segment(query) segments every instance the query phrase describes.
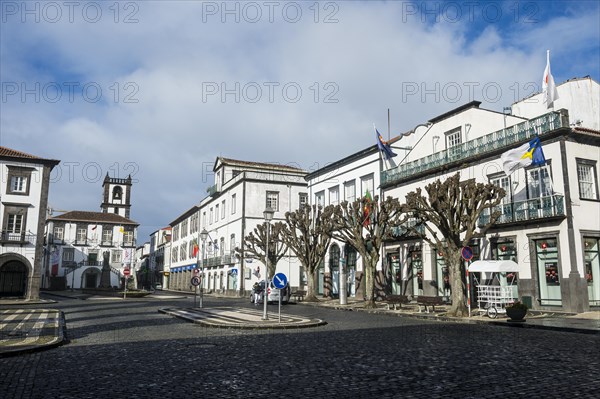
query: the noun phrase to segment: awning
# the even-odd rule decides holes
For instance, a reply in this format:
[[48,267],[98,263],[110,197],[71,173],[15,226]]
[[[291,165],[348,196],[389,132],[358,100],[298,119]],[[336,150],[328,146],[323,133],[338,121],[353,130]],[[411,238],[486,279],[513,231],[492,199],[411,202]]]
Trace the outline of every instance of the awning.
[[469,272],[485,272],[489,273],[494,272],[517,272],[519,268],[517,263],[511,260],[479,260],[473,262],[469,267]]

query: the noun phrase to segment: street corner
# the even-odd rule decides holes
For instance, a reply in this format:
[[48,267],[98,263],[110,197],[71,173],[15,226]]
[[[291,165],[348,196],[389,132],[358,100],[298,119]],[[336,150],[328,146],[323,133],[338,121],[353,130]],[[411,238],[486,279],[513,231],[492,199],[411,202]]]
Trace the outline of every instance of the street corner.
[[9,356],[41,350],[53,348],[66,342],[64,333],[65,325],[64,315],[61,311],[54,309],[5,309],[0,311],[0,357]]
[[207,327],[216,328],[249,329],[295,329],[317,327],[328,323],[321,319],[314,319],[274,312],[268,312],[268,318],[264,320],[262,311],[252,309],[232,307],[217,307],[215,308],[165,308],[159,309],[159,312]]

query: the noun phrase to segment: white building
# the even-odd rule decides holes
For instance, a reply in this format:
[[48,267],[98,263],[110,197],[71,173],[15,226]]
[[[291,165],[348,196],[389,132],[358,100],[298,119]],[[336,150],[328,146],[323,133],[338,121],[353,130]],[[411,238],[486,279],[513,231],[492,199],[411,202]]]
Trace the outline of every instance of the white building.
[[[557,111],[546,109],[539,94],[513,104],[511,114],[504,114],[479,108],[480,103],[475,101],[432,119],[415,133],[412,140],[392,141],[392,149],[405,141],[413,148],[407,153],[397,149],[396,166],[380,163],[376,145],[308,175],[310,198],[313,203],[329,204],[346,198],[346,185],[362,185],[356,196],[364,195],[363,182],[372,172],[375,193],[396,198],[403,202],[406,194],[439,179],[443,180],[459,171],[462,180],[471,179],[484,183],[491,182],[506,188],[507,193],[502,206],[503,215],[495,224],[484,239],[476,240],[471,244],[476,259],[513,259],[519,264],[517,295],[536,309],[549,310],[583,311],[592,306],[600,306],[600,227],[597,165],[600,161],[599,98],[598,83],[588,78],[572,80],[557,86],[559,97],[554,106]],[[424,241],[404,235],[399,228],[396,235],[384,248],[379,269],[378,295],[396,294],[448,296],[450,287],[443,281],[447,272],[440,254],[430,249]],[[499,155],[534,138],[540,138],[547,162],[545,166],[521,169],[508,176],[503,172]],[[332,277],[331,293],[336,293],[337,256],[345,254],[340,243],[333,243],[325,262],[323,275]],[[356,262],[355,283],[360,283],[361,261]],[[380,170],[379,185],[376,176]],[[485,224],[486,214],[480,221]]]
[[[263,212],[267,206],[275,210],[275,214],[271,224],[285,219],[285,212],[297,210],[300,204],[307,202],[305,171],[292,166],[264,163],[242,161],[218,157],[213,168],[215,184],[207,190],[209,195],[196,206],[192,207],[170,223],[172,230],[171,257],[167,286],[172,289],[189,290],[193,270],[199,265],[204,267],[203,288],[208,291],[219,291],[234,295],[245,295],[256,281],[264,279],[265,269],[263,265],[243,254],[238,258],[235,254],[235,248],[240,247],[243,239],[258,225],[264,223]],[[290,255],[281,259],[277,265],[277,271],[287,274],[291,286],[299,287],[303,282],[300,265],[296,258]],[[200,233],[204,228],[208,233],[208,239],[202,252]]]
[[46,159],[4,147],[0,147],[0,175],[2,179],[0,186],[0,224],[2,228],[0,239],[0,297],[10,297],[32,299],[38,299],[42,273],[43,246],[44,226],[46,215],[50,173],[60,161]]
[[[103,183],[103,202],[101,206],[102,212],[80,211],[72,211],[56,216],[48,218],[46,226],[47,247],[45,265],[47,279],[44,284],[44,288],[60,290],[65,288],[82,289],[120,287],[124,269],[128,267],[131,271],[136,265],[136,243],[138,223],[128,218],[130,206],[131,178],[125,179],[111,178],[107,176]],[[101,272],[104,259],[108,261],[111,271],[110,283],[108,287],[101,286]]]
[[171,227],[170,226],[154,231],[150,236],[150,269],[155,271],[160,278],[157,280],[157,284],[163,288],[167,288],[169,275],[170,258]]

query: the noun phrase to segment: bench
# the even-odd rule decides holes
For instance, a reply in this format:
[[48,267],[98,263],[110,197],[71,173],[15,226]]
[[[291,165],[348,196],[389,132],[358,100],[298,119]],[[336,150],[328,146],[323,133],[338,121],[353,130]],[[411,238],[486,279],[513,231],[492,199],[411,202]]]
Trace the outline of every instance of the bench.
[[435,306],[440,306],[445,304],[442,297],[434,296],[419,296],[416,298],[417,304],[418,306],[419,304],[419,312],[421,312],[421,307],[422,305],[425,309],[428,314],[429,312],[429,307],[431,307],[433,312],[435,312]]
[[390,305],[393,305],[393,309],[396,310],[396,305],[399,305],[400,308],[402,308],[402,304],[407,304],[410,302],[407,296],[405,295],[389,295],[385,298],[385,302],[387,306],[387,310],[390,310]]
[[297,291],[292,292],[290,296],[294,298],[296,302],[303,300],[306,295],[306,291],[301,290],[297,290]]

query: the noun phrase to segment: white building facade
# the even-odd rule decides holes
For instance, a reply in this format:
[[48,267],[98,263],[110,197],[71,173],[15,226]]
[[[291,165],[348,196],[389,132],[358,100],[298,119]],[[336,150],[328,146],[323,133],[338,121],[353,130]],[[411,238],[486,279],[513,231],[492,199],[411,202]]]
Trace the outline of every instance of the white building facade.
[[[243,253],[236,255],[235,248],[241,248],[243,239],[258,225],[264,223],[263,211],[270,206],[275,212],[272,223],[284,220],[286,212],[295,210],[308,201],[306,190],[305,171],[292,166],[264,163],[242,161],[218,157],[213,168],[215,184],[207,190],[209,195],[196,206],[191,208],[169,224],[172,228],[171,261],[168,272],[168,288],[182,290],[192,290],[190,281],[194,274],[194,269],[199,268],[204,274],[202,281],[205,292],[219,292],[231,295],[245,296],[255,282],[265,278],[265,266]],[[297,287],[303,284],[304,278],[298,260],[289,253],[277,263],[277,271],[287,274],[291,287]],[[199,234],[205,229],[209,235],[204,245]]]
[[[125,269],[129,270],[130,275],[135,277],[136,259],[137,223],[124,215],[129,215],[131,203],[131,178],[123,179],[111,178],[107,175],[103,182],[103,201],[101,205],[101,212],[83,211],[72,211],[56,216],[48,218],[46,225],[46,247],[44,288],[52,290],[110,288],[121,287]],[[101,272],[105,258],[110,268],[110,281],[102,283],[109,286],[101,286]]]
[[0,175],[3,179],[0,183],[0,224],[2,228],[0,239],[0,297],[32,299],[38,299],[42,279],[44,223],[46,219],[49,188],[50,172],[60,161],[45,159],[4,147],[0,147]]
[[[598,262],[600,233],[600,219],[589,215],[598,215],[599,207],[597,166],[600,161],[600,144],[598,96],[598,84],[590,79],[568,81],[558,86],[560,100],[555,103],[555,110],[548,110],[542,102],[540,94],[512,105],[512,117],[525,119],[515,124],[510,121],[504,129],[504,116],[496,117],[475,107],[455,111],[435,118],[427,136],[416,145],[409,161],[382,173],[382,188],[385,194],[401,199],[408,193],[437,179],[444,179],[458,172],[462,180],[473,179],[477,182],[497,184],[507,190],[501,207],[502,215],[485,236],[470,243],[476,259],[511,259],[518,264],[517,296],[534,309],[581,312],[600,305],[600,267]],[[399,293],[405,285],[409,294],[447,296],[451,288],[444,278],[447,272],[440,254],[428,247],[426,243],[409,237],[399,237],[385,247],[385,254],[391,276],[399,276],[399,280],[391,279],[391,293]],[[522,168],[507,176],[501,166],[500,155],[529,141],[535,137],[540,137],[546,161],[544,166]],[[436,149],[431,146],[437,138],[446,144]],[[487,215],[483,215],[479,225],[485,224]]]

